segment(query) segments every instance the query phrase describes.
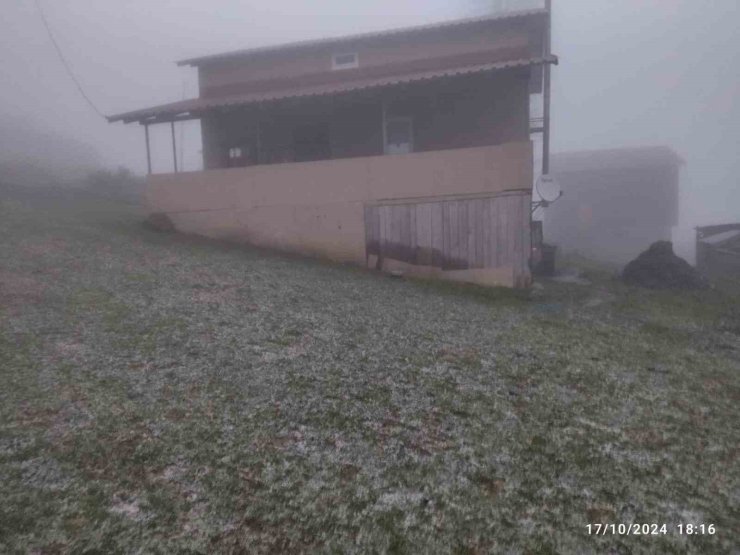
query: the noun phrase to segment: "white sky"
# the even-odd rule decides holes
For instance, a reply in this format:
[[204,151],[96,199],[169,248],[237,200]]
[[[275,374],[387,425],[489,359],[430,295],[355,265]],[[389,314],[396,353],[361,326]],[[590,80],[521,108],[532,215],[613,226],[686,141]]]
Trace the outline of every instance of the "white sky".
[[[554,51],[562,60],[553,73],[553,151],[661,144],[672,146],[687,161],[682,178],[681,227],[726,220],[740,221],[740,124],[740,2],[736,0],[554,0]],[[179,68],[173,62],[183,58],[260,45],[418,24],[485,13],[495,0],[303,0],[41,0],[58,40],[88,94],[105,114],[115,113],[177,100],[198,93],[193,69]],[[65,73],[47,37],[32,0],[8,0],[0,14],[0,116],[12,115],[95,146],[107,164],[127,166],[141,173],[145,168],[143,130],[137,125],[108,124],[88,108]],[[172,166],[167,126],[159,126],[154,138],[155,170],[166,171]],[[197,124],[190,124],[185,134],[186,169],[195,169],[198,162]]]

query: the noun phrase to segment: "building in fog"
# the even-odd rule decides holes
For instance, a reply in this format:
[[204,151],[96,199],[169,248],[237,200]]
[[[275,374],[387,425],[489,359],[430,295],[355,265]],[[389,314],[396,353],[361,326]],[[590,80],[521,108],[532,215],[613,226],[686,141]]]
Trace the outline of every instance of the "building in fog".
[[673,227],[678,224],[679,190],[679,176],[682,159],[668,147],[646,147],[561,153],[553,155],[551,162],[551,173],[557,178],[564,195],[545,211],[544,238],[546,242],[557,245],[561,252],[575,252],[591,258],[622,263],[629,261],[654,242],[660,240],[671,240]]
[[713,278],[728,277],[740,278],[740,223],[696,227],[696,267],[704,274]]
[[543,67],[558,60],[548,52],[549,13],[541,8],[420,27],[240,51],[186,60],[179,64],[198,68],[200,97],[114,116],[109,121],[137,122],[145,126],[162,123],[173,124],[178,121],[200,119],[202,128],[204,172],[149,175],[147,200],[151,211],[166,213],[181,230],[373,266],[485,283],[524,285],[529,282],[530,214],[533,157],[530,136],[530,95],[543,92]]

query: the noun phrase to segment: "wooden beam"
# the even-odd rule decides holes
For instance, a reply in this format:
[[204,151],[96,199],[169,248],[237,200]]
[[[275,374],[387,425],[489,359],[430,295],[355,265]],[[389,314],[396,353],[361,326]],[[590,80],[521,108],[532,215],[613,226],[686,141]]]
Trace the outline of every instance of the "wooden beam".
[[143,125],[148,125],[173,122],[188,121],[202,118],[201,114],[189,113],[184,115],[182,114],[156,117],[142,118],[128,118],[120,120],[124,123],[132,123],[137,122]]

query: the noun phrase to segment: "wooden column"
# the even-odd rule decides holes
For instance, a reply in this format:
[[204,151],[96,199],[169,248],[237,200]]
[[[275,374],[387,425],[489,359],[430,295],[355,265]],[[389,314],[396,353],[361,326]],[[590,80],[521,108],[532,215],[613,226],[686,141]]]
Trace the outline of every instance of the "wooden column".
[[176,148],[175,125],[174,119],[171,123],[172,146],[173,150],[173,154],[174,172],[178,174],[178,165]]
[[152,169],[151,156],[150,145],[149,128],[149,124],[144,124],[145,132],[146,149],[147,155],[147,162],[148,174],[152,174]]
[[262,133],[261,129],[262,125],[262,111],[259,106],[257,110],[256,121],[256,157],[255,164],[259,165],[263,162],[262,149]]

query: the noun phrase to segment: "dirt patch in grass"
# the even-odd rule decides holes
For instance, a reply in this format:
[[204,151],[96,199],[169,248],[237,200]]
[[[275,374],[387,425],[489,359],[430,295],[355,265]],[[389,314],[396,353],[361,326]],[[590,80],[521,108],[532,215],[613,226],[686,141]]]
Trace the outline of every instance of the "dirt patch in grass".
[[16,309],[26,303],[37,303],[41,302],[46,287],[43,282],[25,273],[4,270],[0,268],[0,307]]

